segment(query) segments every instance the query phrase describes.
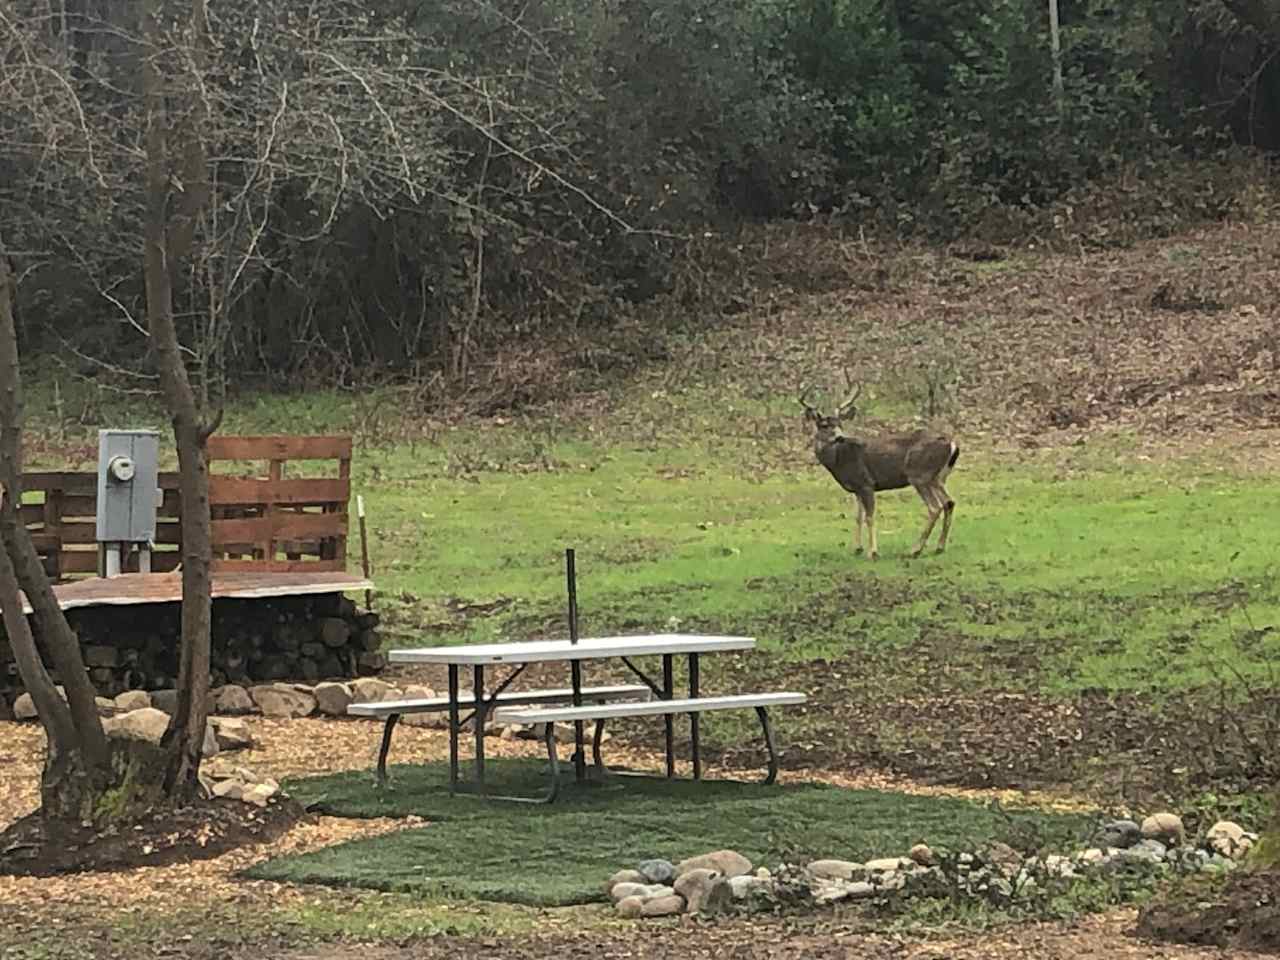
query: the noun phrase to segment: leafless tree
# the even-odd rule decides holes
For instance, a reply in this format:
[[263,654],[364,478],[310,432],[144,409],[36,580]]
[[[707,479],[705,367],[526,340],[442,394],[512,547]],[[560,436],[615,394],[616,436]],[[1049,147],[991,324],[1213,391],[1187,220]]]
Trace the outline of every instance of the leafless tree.
[[[308,4],[207,4],[205,0],[140,0],[138,4],[104,5],[102,19],[78,8],[69,20],[42,2],[19,0],[0,11],[0,171],[13,171],[12,188],[0,191],[27,256],[72,264],[95,284],[124,334],[144,340],[173,429],[181,474],[183,617],[177,708],[164,739],[168,758],[162,787],[174,797],[195,791],[206,710],[209,658],[211,555],[206,443],[221,419],[221,375],[234,305],[272,260],[266,243],[299,245],[326,234],[344,210],[357,206],[381,217],[433,195],[480,222],[494,163],[525,165],[535,177],[555,180],[581,203],[625,226],[606,207],[510,134],[520,124],[554,144],[554,131],[512,106],[502,77],[477,79],[458,74],[436,41],[353,0],[324,0]],[[78,649],[25,542],[17,507],[20,494],[20,405],[15,393],[6,393],[0,419],[4,432],[5,546],[17,580],[0,565],[0,598],[8,622],[18,582],[32,599],[43,635],[63,637],[48,647],[67,688],[71,719],[51,700],[36,647],[26,646],[17,614],[9,633],[29,656],[19,660],[22,677],[66,756],[107,777],[106,746]],[[468,150],[476,157],[477,186],[468,192],[444,178],[445,162]],[[16,392],[18,363],[10,311],[0,371]],[[475,230],[477,271],[484,252],[482,225]],[[471,297],[471,318],[479,311],[479,286]],[[11,294],[12,271],[5,272],[5,297]]]

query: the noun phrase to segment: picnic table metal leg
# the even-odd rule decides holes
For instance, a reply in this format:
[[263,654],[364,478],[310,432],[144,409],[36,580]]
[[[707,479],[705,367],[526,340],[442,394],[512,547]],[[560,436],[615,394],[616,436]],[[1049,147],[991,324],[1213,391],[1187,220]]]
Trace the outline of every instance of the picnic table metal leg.
[[484,665],[476,664],[473,671],[474,719],[475,758],[474,765],[476,782],[480,789],[484,789],[485,773],[484,737],[487,718],[487,706],[484,694]]
[[448,668],[449,704],[449,777],[450,793],[455,791],[458,780],[459,752],[458,736],[459,732],[459,685],[458,666],[451,663]]
[[393,731],[401,716],[400,714],[389,714],[385,724],[377,762],[377,778],[380,786],[385,786],[387,779],[386,763]]
[[[586,778],[586,763],[584,725],[583,720],[574,721],[575,741],[576,754],[574,758],[575,778],[578,783],[584,782]],[[582,681],[581,662],[574,659],[571,663],[572,703],[574,707],[582,706]]]
[[755,708],[761,724],[768,755],[768,773],[763,783],[771,786],[776,780],[778,769],[777,755],[773,735],[766,708],[759,706]]
[[[669,779],[675,777],[674,738],[674,717],[670,714],[664,715],[665,727],[666,775]],[[663,657],[663,699],[669,700],[674,699],[673,656],[666,653]]]
[[[700,715],[696,712],[690,714],[690,736],[693,772],[693,778],[697,780],[701,779],[702,771],[700,753]],[[688,662],[689,676],[689,697],[696,700],[699,696],[699,657],[697,653],[690,653]]]

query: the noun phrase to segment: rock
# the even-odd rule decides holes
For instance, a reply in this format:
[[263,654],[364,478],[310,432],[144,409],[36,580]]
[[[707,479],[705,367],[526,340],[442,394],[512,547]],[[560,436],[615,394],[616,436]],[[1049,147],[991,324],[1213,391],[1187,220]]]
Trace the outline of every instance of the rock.
[[622,916],[626,918],[638,918],[643,915],[644,899],[639,896],[631,896],[623,899],[617,902],[616,907],[617,912]]
[[398,688],[386,682],[372,678],[363,677],[350,681],[349,687],[355,702],[368,703],[375,703],[401,699],[401,693]]
[[386,655],[380,652],[361,652],[357,658],[357,668],[363,675],[380,672],[388,666],[388,660]]
[[651,884],[669,884],[673,882],[676,876],[676,870],[673,864],[669,861],[661,859],[650,859],[639,864],[637,870]]
[[612,875],[605,883],[605,893],[612,898],[612,891],[617,884],[626,883],[642,886],[647,883],[645,876],[638,871],[634,870],[621,870]]
[[1160,840],[1177,844],[1182,842],[1185,836],[1185,831],[1183,823],[1180,817],[1172,813],[1164,812],[1149,816],[1142,821],[1141,831],[1144,838]]
[[204,735],[202,742],[201,753],[202,758],[209,759],[217,756],[220,751],[218,740],[211,721],[206,720]]
[[153,707],[147,707],[110,717],[103,721],[104,730],[109,737],[120,739],[132,739],[158,745],[169,723],[169,715],[162,711]]
[[1021,868],[1023,857],[1009,845],[1000,841],[992,841],[983,849],[983,859],[987,862],[996,866],[1007,876],[1015,876]]
[[130,690],[122,693],[115,697],[114,702],[120,713],[153,706],[151,698],[147,692],[139,690]]
[[313,690],[312,695],[316,701],[319,713],[328,716],[346,716],[348,707],[354,700],[352,690],[348,684],[336,682],[323,682],[316,685]]
[[[1156,841],[1144,841],[1129,848],[1121,849],[1116,858],[1123,863],[1143,863],[1153,865],[1163,864],[1164,846]],[[1159,851],[1144,844],[1153,843],[1159,847]]]
[[211,712],[220,715],[236,715],[251,714],[257,712],[257,708],[249,693],[244,687],[234,684],[228,684],[217,689],[212,695],[212,708]]
[[237,800],[242,799],[246,790],[246,785],[238,779],[227,779],[214,782],[211,793],[216,797]]
[[641,907],[641,915],[648,917],[660,917],[680,914],[685,908],[686,904],[684,899],[675,893],[646,900]]
[[[15,720],[33,720],[38,718],[38,713],[35,708],[33,700],[29,693],[24,692],[15,699],[12,710]],[[55,688],[64,701],[66,700],[65,688],[59,685]]]
[[1077,873],[1073,861],[1064,855],[1051,854],[1044,858],[1042,865],[1045,873],[1050,876],[1068,879],[1076,877]]
[[808,873],[817,878],[827,880],[861,880],[866,878],[868,868],[862,864],[843,860],[831,859],[813,861],[807,866]]
[[936,860],[933,852],[929,846],[923,843],[918,843],[910,849],[908,856],[913,862],[921,866],[927,867],[935,864]]
[[[401,723],[411,726],[435,729],[448,729],[448,714],[446,710],[435,712],[410,714],[402,716]],[[431,688],[421,685],[410,685],[392,699],[433,699],[437,698],[437,692]],[[471,711],[465,703],[461,705],[463,712],[460,716],[464,716]],[[380,681],[357,680],[356,683],[363,682],[382,683]]]
[[261,807],[265,807],[270,799],[278,792],[278,785],[264,782],[251,785],[244,793],[242,799]]
[[310,715],[316,709],[316,700],[314,696],[297,690],[291,686],[283,684],[257,685],[249,689],[249,695],[265,717],[278,718],[302,717]]
[[1164,859],[1168,852],[1168,847],[1159,841],[1150,839],[1144,839],[1127,849],[1133,849],[1142,850],[1151,855],[1159,859]]
[[615,884],[609,889],[609,896],[615,903],[627,898],[638,897],[644,900],[649,894],[649,884],[623,881]]
[[866,870],[872,874],[892,872],[912,867],[914,862],[907,858],[881,858],[868,861],[865,865]]
[[1251,845],[1245,842],[1245,831],[1238,823],[1223,820],[1216,823],[1210,828],[1206,835],[1206,848],[1213,852],[1226,857],[1233,857],[1247,849]]
[[318,641],[331,648],[341,648],[346,646],[350,638],[350,626],[345,619],[338,617],[319,618],[315,623],[315,634]]
[[239,718],[213,717],[210,721],[218,747],[224,751],[231,751],[249,748],[253,746],[253,741],[250,729],[246,721]]
[[1119,819],[1103,824],[1094,835],[1094,842],[1100,847],[1112,847],[1123,849],[1131,847],[1142,839],[1143,835],[1141,827],[1138,823],[1130,819]]
[[682,860],[676,867],[677,878],[693,870],[709,870],[718,872],[725,879],[752,873],[752,863],[736,851],[721,850]]
[[178,690],[170,688],[152,691],[150,694],[151,706],[170,715],[176,713],[178,698]]
[[773,887],[771,880],[757,876],[745,875],[728,879],[732,897],[736,900],[747,899],[756,894],[765,894],[771,891]]
[[675,883],[675,892],[685,899],[687,913],[713,914],[723,911],[732,900],[732,891],[726,879],[718,871],[706,868],[695,868],[681,872]]
[[1108,855],[1100,848],[1089,848],[1077,855],[1076,859],[1083,864],[1090,865],[1102,865],[1109,859]]
[[101,697],[95,697],[95,702],[99,716],[104,717],[109,717],[114,715],[119,712],[113,699]]
[[878,891],[877,887],[868,881],[823,881],[814,891],[814,899],[816,903],[825,904],[847,899],[860,899],[874,896]]

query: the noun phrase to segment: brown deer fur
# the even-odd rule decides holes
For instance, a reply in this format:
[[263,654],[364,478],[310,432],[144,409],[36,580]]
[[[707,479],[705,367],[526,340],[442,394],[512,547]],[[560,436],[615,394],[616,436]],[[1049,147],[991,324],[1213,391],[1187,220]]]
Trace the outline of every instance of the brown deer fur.
[[959,446],[948,436],[921,431],[875,439],[862,440],[844,436],[840,429],[840,422],[854,413],[853,398],[845,402],[834,415],[825,416],[808,404],[801,395],[806,417],[815,427],[814,451],[818,460],[844,489],[853,495],[857,503],[857,516],[853,539],[853,550],[862,552],[862,528],[865,522],[869,539],[869,558],[874,559],[879,555],[875,520],[875,495],[877,491],[914,487],[925,504],[927,512],[925,527],[910,555],[917,556],[922,552],[939,517],[944,519],[937,546],[938,553],[945,550],[955,504],[943,484],[959,457]]

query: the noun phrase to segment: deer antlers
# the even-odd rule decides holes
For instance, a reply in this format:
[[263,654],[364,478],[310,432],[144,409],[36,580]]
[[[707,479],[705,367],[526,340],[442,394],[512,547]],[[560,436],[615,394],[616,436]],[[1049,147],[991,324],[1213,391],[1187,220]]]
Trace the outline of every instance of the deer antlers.
[[856,403],[862,392],[863,387],[860,382],[855,384],[846,371],[845,377],[847,386],[850,392],[846,400],[841,403],[836,414],[836,418],[843,419],[857,412],[856,411]]
[[805,411],[806,417],[813,419],[817,419],[820,415],[819,411],[808,402],[808,396],[812,390],[812,387],[808,385],[802,385],[802,389],[797,399]]
[[[834,416],[835,419],[845,419],[856,413],[856,403],[860,396],[863,388],[861,383],[855,383],[846,371],[845,378],[849,393],[847,397],[839,406]],[[817,420],[821,415],[820,411],[811,405],[808,398],[813,389],[811,385],[803,385],[800,393],[797,399],[804,409],[806,416]]]

